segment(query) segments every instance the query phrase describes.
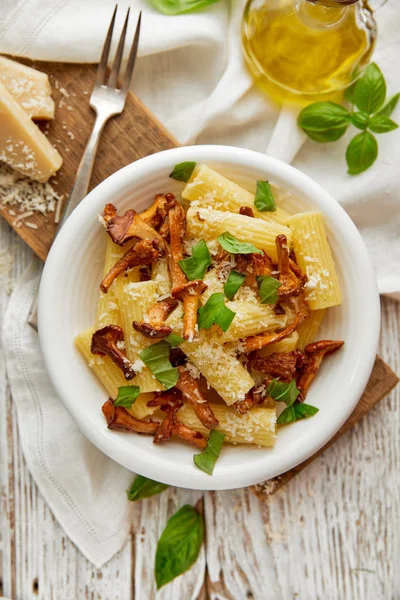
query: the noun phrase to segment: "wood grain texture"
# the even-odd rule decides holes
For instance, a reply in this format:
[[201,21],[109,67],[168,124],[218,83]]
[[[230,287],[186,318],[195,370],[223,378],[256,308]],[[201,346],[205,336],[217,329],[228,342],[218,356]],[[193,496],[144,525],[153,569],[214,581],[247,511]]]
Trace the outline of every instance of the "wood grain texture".
[[[71,191],[79,164],[93,125],[95,116],[89,105],[90,94],[92,90],[96,72],[96,65],[49,63],[34,62],[25,60],[24,62],[45,72],[49,75],[56,107],[56,118],[47,125],[42,124],[41,128],[47,131],[48,139],[56,146],[63,158],[63,164],[60,170],[49,182],[53,187],[56,193],[66,199]],[[111,119],[107,124],[102,135],[94,167],[90,188],[92,189],[111,174],[134,161],[158,151],[169,149],[178,145],[176,141],[134,95],[129,93],[124,113]],[[18,234],[35,252],[44,261],[55,235],[54,213],[43,215],[37,213],[29,217],[29,222],[39,226],[36,230],[26,226],[23,220],[19,222],[16,230]],[[14,229],[18,215],[10,215],[9,210],[0,206],[0,213]]]

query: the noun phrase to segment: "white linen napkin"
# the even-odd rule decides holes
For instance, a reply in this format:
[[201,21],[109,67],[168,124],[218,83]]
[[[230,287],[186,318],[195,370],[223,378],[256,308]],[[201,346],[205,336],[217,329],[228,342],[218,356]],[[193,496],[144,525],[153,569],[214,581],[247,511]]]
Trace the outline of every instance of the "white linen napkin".
[[[131,8],[144,11],[140,53],[133,84],[136,93],[182,143],[224,143],[264,151],[289,161],[323,185],[346,209],[362,233],[375,266],[380,293],[400,297],[400,171],[396,161],[400,138],[400,129],[381,137],[379,158],[372,169],[356,177],[346,175],[345,150],[350,134],[334,144],[320,145],[305,139],[286,110],[282,114],[271,101],[255,88],[244,67],[240,47],[240,22],[245,0],[223,0],[201,12],[174,17],[165,17],[138,0],[131,0]],[[59,522],[86,557],[99,568],[123,545],[129,526],[129,508],[124,492],[133,475],[107,458],[83,437],[58,399],[47,376],[41,356],[37,337],[26,324],[26,318],[38,279],[38,267],[34,262],[16,287],[9,301],[3,333],[3,347],[7,349],[7,370],[18,415],[21,440],[28,468]],[[47,60],[86,62],[98,60],[112,8],[108,0],[20,0],[1,0],[0,5],[0,52]],[[374,57],[386,76],[389,94],[400,91],[400,73],[396,63],[400,48],[400,6],[391,0],[377,15],[380,31],[378,44]],[[122,9],[129,4],[124,0],[118,3]],[[400,119],[398,108],[393,119]],[[119,25],[123,17],[119,11]]]

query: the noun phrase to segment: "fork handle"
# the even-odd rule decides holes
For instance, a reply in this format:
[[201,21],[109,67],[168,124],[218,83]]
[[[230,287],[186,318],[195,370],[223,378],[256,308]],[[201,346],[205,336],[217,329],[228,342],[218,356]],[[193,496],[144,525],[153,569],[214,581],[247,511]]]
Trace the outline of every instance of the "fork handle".
[[[106,123],[111,116],[107,114],[96,113],[96,117],[92,132],[79,165],[74,186],[64,208],[63,214],[57,227],[56,236],[69,216],[83,198],[87,195],[96,154],[101,134]],[[27,322],[34,330],[38,330],[37,310],[38,302],[38,290],[32,303]]]
[[110,117],[108,115],[97,113],[92,132],[79,165],[74,186],[64,208],[62,217],[57,228],[56,235],[72,212],[81,201],[87,194],[89,186],[95,158],[102,131],[107,121]]

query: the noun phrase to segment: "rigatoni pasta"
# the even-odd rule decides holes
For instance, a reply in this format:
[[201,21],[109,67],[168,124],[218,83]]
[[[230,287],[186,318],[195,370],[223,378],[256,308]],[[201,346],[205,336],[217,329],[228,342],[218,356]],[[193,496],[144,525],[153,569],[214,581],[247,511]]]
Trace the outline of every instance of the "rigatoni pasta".
[[118,275],[99,300],[96,326],[76,336],[75,345],[110,395],[102,408],[109,429],[150,435],[157,444],[176,436],[204,451],[194,459],[197,467],[211,474],[222,443],[247,444],[268,448],[275,444],[277,427],[315,414],[319,409],[303,402],[324,356],[337,350],[344,342],[330,340],[314,341],[327,307],[341,303],[340,287],[321,214],[316,212],[289,215],[275,202],[268,181],[258,181],[256,196],[204,165],[197,167],[192,162],[175,165],[171,176],[186,182],[181,195],[189,204],[187,211],[172,194],[158,194],[152,206],[139,216],[132,208],[120,216],[110,203],[105,207],[104,222],[108,235],[104,274],[108,282]]
[[241,207],[246,207],[251,208],[256,218],[268,221],[274,221],[285,226],[290,215],[286,211],[279,206],[277,206],[275,211],[263,212],[258,211],[255,207],[254,203],[255,195],[226,178],[206,165],[201,165],[195,169],[182,192],[182,197],[186,200],[195,201],[197,206],[213,208],[217,210],[238,213]]
[[293,245],[299,267],[307,276],[308,280],[305,286],[307,301],[311,310],[317,310],[339,305],[341,301],[341,290],[325,228],[323,214],[316,212],[308,212],[290,216],[288,223],[293,231]]

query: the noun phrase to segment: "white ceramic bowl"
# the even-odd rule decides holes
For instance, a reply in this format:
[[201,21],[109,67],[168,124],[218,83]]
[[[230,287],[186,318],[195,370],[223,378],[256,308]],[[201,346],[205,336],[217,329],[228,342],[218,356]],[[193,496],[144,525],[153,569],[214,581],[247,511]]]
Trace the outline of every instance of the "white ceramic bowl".
[[[365,246],[355,226],[337,202],[310,178],[288,165],[253,151],[223,146],[195,146],[173,149],[152,155],[127,166],[104,181],[86,197],[69,218],[53,245],[45,265],[39,296],[39,330],[42,349],[49,373],[58,394],[84,434],[107,455],[130,470],[164,483],[193,489],[230,489],[257,483],[278,475],[299,464],[328,442],[353,411],[366,385],[374,363],[380,326],[379,299],[374,276]],[[178,441],[154,446],[151,437],[115,432],[107,429],[101,407],[108,395],[74,347],[73,338],[78,332],[93,325],[102,271],[106,237],[98,218],[107,202],[113,202],[121,213],[130,206],[140,212],[152,203],[156,192],[179,192],[184,185],[167,177],[175,164],[187,160],[208,164],[243,185],[253,187],[257,179],[271,180],[294,195],[289,200],[295,210],[318,209],[324,214],[331,247],[336,261],[343,293],[343,304],[328,311],[323,327],[323,338],[345,340],[345,346],[325,361],[308,395],[307,401],[320,409],[317,415],[281,429],[274,449],[260,449],[241,446],[225,446],[211,476],[195,468],[192,457],[197,450]]]

